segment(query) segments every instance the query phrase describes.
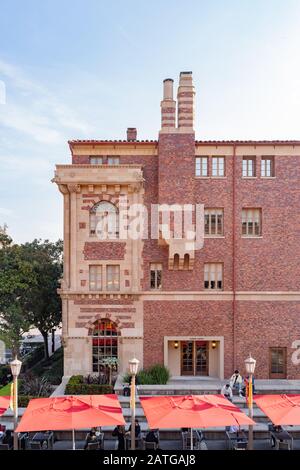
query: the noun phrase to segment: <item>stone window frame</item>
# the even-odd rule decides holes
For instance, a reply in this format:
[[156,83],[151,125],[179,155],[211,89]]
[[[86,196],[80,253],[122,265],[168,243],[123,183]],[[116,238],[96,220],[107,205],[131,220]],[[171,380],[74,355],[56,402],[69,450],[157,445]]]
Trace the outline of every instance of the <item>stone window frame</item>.
[[[224,235],[224,208],[216,207],[212,208],[208,207],[204,209],[204,237],[223,237]],[[212,229],[212,225],[211,218],[212,220],[212,215],[216,215],[215,231],[213,233]],[[218,233],[218,216],[221,215],[221,231],[222,232]],[[208,225],[209,229],[207,234],[206,232],[206,224],[207,214],[208,216]]]
[[[121,279],[120,278],[120,266],[119,264],[115,264],[109,263],[111,264],[106,264],[105,270],[106,278],[105,280],[106,284],[106,290],[109,292],[119,292],[120,290]],[[109,282],[113,283],[112,284],[111,288],[109,288]],[[110,268],[114,268],[111,273],[109,273]]]
[[103,156],[94,155],[90,155],[92,156],[89,156],[89,163],[93,165],[93,164],[102,165],[103,163]]
[[107,155],[107,164],[110,165],[120,165],[120,156],[111,155]]
[[242,225],[241,229],[243,238],[262,238],[262,208],[256,207],[242,207]]
[[102,291],[103,287],[103,266],[98,264],[93,264],[89,265],[89,290],[92,291]]
[[205,262],[204,265],[204,289],[211,291],[224,291],[224,263],[220,262]]
[[[107,205],[114,208],[114,211],[111,211],[112,214],[115,214],[115,222],[114,220],[115,228],[115,233],[112,232],[112,236],[104,239],[104,241],[110,241],[119,240],[119,210],[116,204],[115,204],[110,201],[105,200],[101,200],[92,206],[89,212],[89,237],[95,237],[97,236],[96,232],[96,228],[99,221],[103,215],[98,215],[97,217],[97,212],[98,208],[102,205]],[[103,214],[107,216],[109,213],[109,211],[104,211]]]

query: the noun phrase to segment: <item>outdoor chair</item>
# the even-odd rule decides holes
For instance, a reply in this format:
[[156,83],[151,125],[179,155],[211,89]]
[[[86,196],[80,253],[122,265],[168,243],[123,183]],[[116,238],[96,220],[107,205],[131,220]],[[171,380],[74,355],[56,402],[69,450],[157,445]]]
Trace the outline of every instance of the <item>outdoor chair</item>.
[[248,443],[246,442],[236,442],[233,448],[235,450],[245,450],[247,449]]
[[278,442],[278,446],[277,449],[280,450],[291,450],[291,446],[289,442]]
[[157,450],[158,446],[159,445],[155,442],[150,442],[144,441],[144,450]]
[[32,450],[42,450],[42,447],[40,442],[30,441],[29,444],[29,449]]
[[87,450],[99,450],[100,448],[100,443],[98,442],[92,442],[94,443],[89,443],[87,446]]
[[0,450],[11,450],[9,448],[9,444],[0,444]]

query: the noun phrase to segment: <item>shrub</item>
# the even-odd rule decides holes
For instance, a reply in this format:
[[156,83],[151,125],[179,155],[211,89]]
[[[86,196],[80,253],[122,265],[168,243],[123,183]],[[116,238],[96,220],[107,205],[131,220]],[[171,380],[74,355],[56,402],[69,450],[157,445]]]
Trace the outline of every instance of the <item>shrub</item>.
[[20,393],[21,395],[41,397],[49,397],[52,391],[51,385],[45,377],[37,377],[29,373],[24,376],[20,382]]
[[[170,378],[170,373],[168,369],[163,365],[157,364],[147,369],[141,370],[137,375],[137,383],[141,385],[162,385],[167,384]],[[125,383],[129,383],[131,379],[130,374],[124,374],[123,381]]]
[[21,407],[25,408],[27,407],[30,400],[39,397],[33,396],[29,396],[19,395],[18,398],[18,406]]
[[93,384],[80,383],[74,384],[69,382],[67,385],[65,390],[65,394],[76,395],[87,395],[110,394],[114,393],[113,388],[114,387],[109,385]]
[[10,382],[11,378],[11,371],[10,366],[5,365],[1,365],[3,366],[0,366],[0,385],[4,385],[3,386]]

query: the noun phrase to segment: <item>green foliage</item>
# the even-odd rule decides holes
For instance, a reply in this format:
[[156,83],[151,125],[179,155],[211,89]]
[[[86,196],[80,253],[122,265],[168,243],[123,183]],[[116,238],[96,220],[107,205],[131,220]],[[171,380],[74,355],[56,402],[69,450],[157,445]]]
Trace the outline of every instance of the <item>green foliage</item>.
[[[163,365],[157,364],[147,369],[141,370],[137,375],[137,383],[141,385],[160,385],[167,384],[170,378],[170,373],[168,369]],[[130,374],[126,374],[123,378],[123,383],[129,383],[131,379]]]
[[40,398],[36,396],[31,396],[25,395],[27,396],[21,395],[19,395],[18,398],[18,406],[21,408],[25,408],[27,407],[30,400],[36,398]]
[[57,291],[62,273],[62,241],[54,243],[48,241],[34,240],[33,242],[20,245],[14,244],[4,230],[0,231],[0,312],[0,338],[5,342],[6,346],[12,349],[14,353],[18,353],[22,335],[33,326],[39,329],[44,338],[46,357],[48,356],[48,348],[47,337],[49,332],[61,323],[61,303]]
[[26,354],[22,360],[22,365],[21,372],[22,374],[29,370],[30,369],[36,364],[43,359],[44,355],[44,346],[42,345],[38,345],[40,346],[35,347],[30,353]]
[[[55,385],[59,385],[61,382],[63,374],[63,349],[62,347],[57,350],[54,353],[48,360],[43,360],[36,364],[30,371],[33,375],[41,377],[45,377],[50,384]],[[42,348],[42,356],[43,354],[43,346]]]
[[81,375],[76,375],[71,377],[67,385],[65,390],[65,394],[74,395],[79,395],[86,394],[90,395],[101,394],[109,394],[114,393],[113,386],[107,384],[89,383],[85,382],[89,379]]
[[28,396],[45,397],[50,397],[52,390],[51,384],[47,381],[46,377],[37,377],[30,373],[28,373],[20,382],[19,387],[19,391],[20,395]]
[[4,386],[5,387],[0,388],[0,396],[10,396],[11,390],[11,385],[10,383]]
[[0,386],[2,385],[6,385],[8,379],[7,376],[10,375],[11,375],[11,371],[10,366],[6,365],[1,365],[0,368]]

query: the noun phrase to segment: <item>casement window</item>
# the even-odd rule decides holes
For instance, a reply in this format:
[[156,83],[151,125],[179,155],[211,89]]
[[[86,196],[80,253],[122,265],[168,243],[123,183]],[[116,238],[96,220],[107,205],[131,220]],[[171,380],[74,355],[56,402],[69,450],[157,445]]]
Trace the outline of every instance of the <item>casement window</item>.
[[269,375],[270,379],[285,379],[286,377],[286,348],[284,347],[273,347],[269,348]]
[[107,164],[110,165],[119,165],[120,163],[120,159],[121,158],[117,157],[108,156],[107,159]]
[[162,264],[160,263],[151,263],[150,266],[150,288],[153,289],[161,289],[162,283]]
[[205,209],[205,213],[204,215],[205,219],[204,224],[204,234],[208,236],[210,235],[215,236],[222,236],[224,232],[223,226],[224,222],[224,213],[223,209]]
[[207,177],[208,175],[208,157],[196,157],[195,160],[195,176],[202,177]]
[[90,159],[90,164],[97,164],[102,165],[103,163],[103,158],[100,156],[91,156]]
[[223,264],[221,263],[205,263],[204,266],[204,288],[210,290],[222,290],[223,288]]
[[118,265],[107,265],[106,268],[106,278],[107,290],[110,291],[119,291],[120,289],[120,266]]
[[249,157],[245,156],[247,157],[243,157],[242,168],[242,176],[245,177],[255,177],[256,175],[256,158],[254,157]]
[[212,176],[215,177],[224,177],[225,173],[225,161],[224,157],[217,157],[213,156],[212,159]]
[[93,291],[101,291],[102,289],[102,266],[100,265],[93,265],[89,266],[89,289]]
[[261,177],[273,177],[275,176],[274,165],[274,157],[270,156],[263,156],[261,159]]
[[90,236],[96,236],[100,239],[115,239],[119,237],[119,215],[117,207],[113,204],[109,202],[105,201],[101,201],[93,206],[90,212]]
[[262,225],[261,220],[261,209],[257,208],[246,208],[242,209],[242,235],[245,236],[254,237],[261,236],[262,232],[261,225]]

